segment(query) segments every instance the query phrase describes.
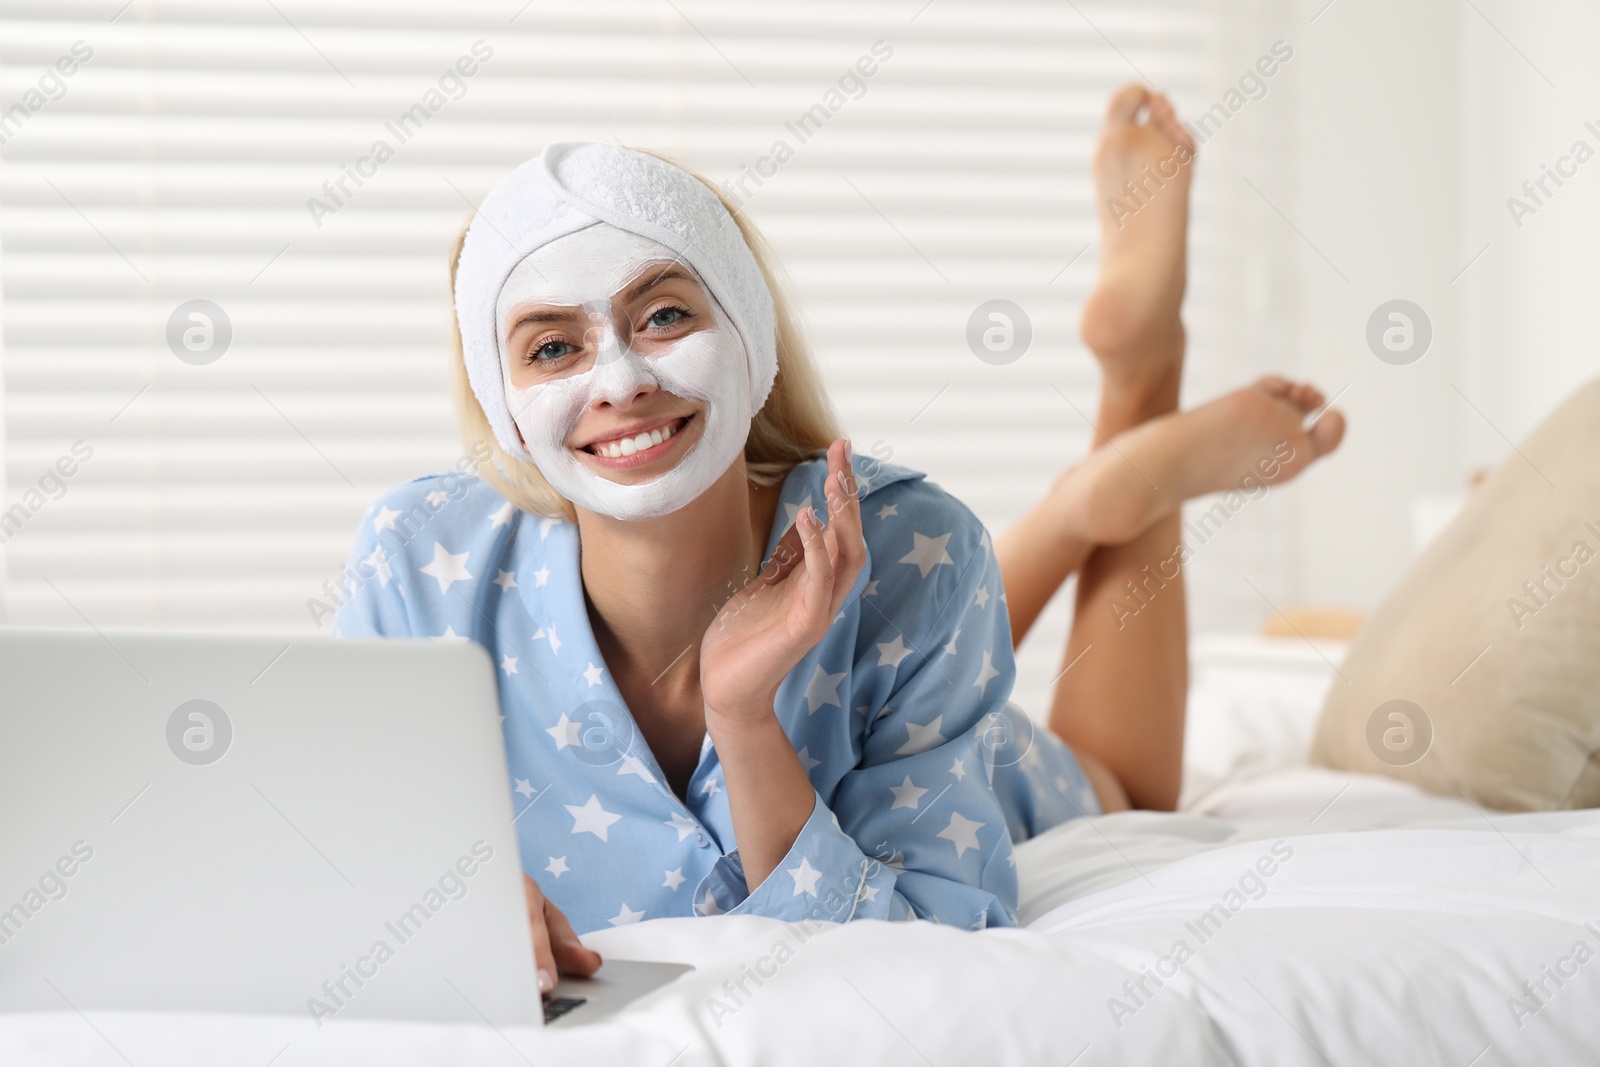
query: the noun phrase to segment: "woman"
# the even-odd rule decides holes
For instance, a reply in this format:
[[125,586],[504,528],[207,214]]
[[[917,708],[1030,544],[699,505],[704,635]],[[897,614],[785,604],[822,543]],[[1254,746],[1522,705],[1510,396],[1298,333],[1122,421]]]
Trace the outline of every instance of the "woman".
[[[733,913],[834,920],[927,918],[972,927],[1014,924],[1017,893],[1011,843],[1075,816],[1138,806],[1171,809],[1177,797],[1186,670],[1182,574],[1165,577],[1134,621],[1105,609],[1108,591],[1151,578],[1146,565],[1173,555],[1181,500],[1254,478],[1281,481],[1336,444],[1343,424],[1328,414],[1308,434],[1300,425],[1322,398],[1312,389],[1270,379],[1190,412],[1178,414],[1187,168],[1133,218],[1105,224],[1101,285],[1085,312],[1084,332],[1106,372],[1096,450],[998,543],[969,510],[915,471],[853,452],[839,434],[759,234],[706,182],[655,156],[599,144],[556,144],[506,177],[485,199],[456,249],[457,395],[467,441],[492,453],[475,478],[423,477],[385,495],[363,521],[350,569],[373,577],[340,610],[336,633],[472,638],[499,664],[504,728],[542,987],[600,964],[574,933],[648,918]],[[1047,731],[1032,737],[1026,716],[1009,709],[1015,646],[1064,578],[1079,572],[1079,609]],[[1164,99],[1132,87],[1114,98],[1096,165],[1103,190],[1190,141]]]

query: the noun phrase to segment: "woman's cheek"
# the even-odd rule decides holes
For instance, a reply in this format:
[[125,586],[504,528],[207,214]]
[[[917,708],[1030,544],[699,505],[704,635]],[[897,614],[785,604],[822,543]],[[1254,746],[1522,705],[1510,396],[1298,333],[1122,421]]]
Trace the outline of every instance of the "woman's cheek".
[[666,347],[652,359],[652,366],[663,387],[675,395],[708,403],[725,399],[739,389],[748,390],[746,364],[741,343],[733,329],[720,328],[697,331]]
[[573,378],[537,384],[527,388],[510,390],[509,402],[514,420],[534,461],[565,452],[565,442],[583,410],[587,394],[584,381],[586,375]]

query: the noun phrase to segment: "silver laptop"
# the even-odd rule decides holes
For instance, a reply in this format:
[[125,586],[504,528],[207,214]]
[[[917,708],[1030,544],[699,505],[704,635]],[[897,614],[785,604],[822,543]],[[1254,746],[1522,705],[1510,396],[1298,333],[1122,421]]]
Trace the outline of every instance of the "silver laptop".
[[684,966],[608,959],[594,980],[564,981],[544,999],[537,988],[493,669],[483,648],[469,643],[14,629],[0,632],[0,1011],[132,1009],[298,1014],[312,1031],[337,1018],[381,1018],[535,1025],[557,1016],[562,1026],[592,1022],[690,969]]

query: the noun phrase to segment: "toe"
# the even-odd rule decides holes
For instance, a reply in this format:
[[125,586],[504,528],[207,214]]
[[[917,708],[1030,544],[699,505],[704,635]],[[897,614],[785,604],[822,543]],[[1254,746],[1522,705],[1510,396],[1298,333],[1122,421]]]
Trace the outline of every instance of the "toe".
[[1134,83],[1123,87],[1112,96],[1107,109],[1107,118],[1109,122],[1131,123],[1135,121],[1139,113],[1147,104],[1150,98],[1150,94],[1143,84]]
[[1338,410],[1329,410],[1320,417],[1310,431],[1310,440],[1316,455],[1320,457],[1336,449],[1342,441],[1346,426],[1344,416]]
[[1307,383],[1291,381],[1275,375],[1261,379],[1257,384],[1275,397],[1293,406],[1303,414],[1309,414],[1321,406],[1324,401],[1323,394],[1314,386]]
[[1196,146],[1194,138],[1187,127],[1178,119],[1175,113],[1169,109],[1168,115],[1163,127],[1165,131],[1174,141],[1182,143],[1193,152]]
[[1170,137],[1177,125],[1174,109],[1170,100],[1163,94],[1158,94],[1153,98],[1150,110],[1151,123],[1158,129]]
[[1151,107],[1150,113],[1153,124],[1166,135],[1175,139],[1181,127],[1176,118],[1174,107],[1169,99],[1164,95],[1158,95]]
[[1289,398],[1293,387],[1292,383],[1283,377],[1276,375],[1266,375],[1256,381],[1256,386],[1274,397],[1285,399]]

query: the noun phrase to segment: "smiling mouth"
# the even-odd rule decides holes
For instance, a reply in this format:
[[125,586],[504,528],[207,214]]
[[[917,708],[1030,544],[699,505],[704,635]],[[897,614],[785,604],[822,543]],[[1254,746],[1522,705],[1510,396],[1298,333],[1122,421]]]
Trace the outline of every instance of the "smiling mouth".
[[610,461],[626,460],[629,466],[650,461],[666,453],[671,447],[671,443],[695,416],[691,415],[631,437],[614,439],[585,446],[578,450],[597,458]]

